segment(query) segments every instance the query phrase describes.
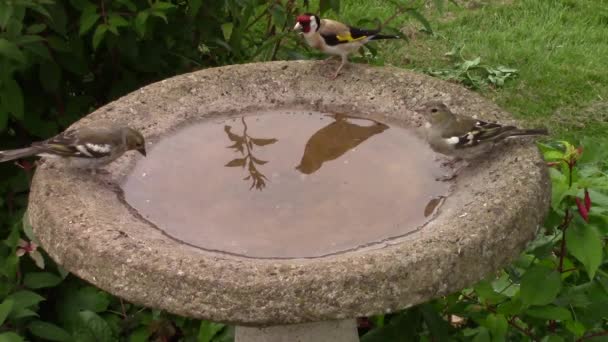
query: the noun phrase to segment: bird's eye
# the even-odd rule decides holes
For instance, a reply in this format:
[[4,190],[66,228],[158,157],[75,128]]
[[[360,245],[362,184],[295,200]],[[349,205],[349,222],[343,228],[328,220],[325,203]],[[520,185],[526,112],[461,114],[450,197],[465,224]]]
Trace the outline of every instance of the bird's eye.
[[438,110],[435,108],[434,107],[431,111],[432,113],[436,113]]

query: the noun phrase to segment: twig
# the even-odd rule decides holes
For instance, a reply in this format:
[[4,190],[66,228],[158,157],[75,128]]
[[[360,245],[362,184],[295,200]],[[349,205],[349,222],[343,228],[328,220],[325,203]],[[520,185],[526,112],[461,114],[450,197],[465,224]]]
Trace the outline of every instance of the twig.
[[576,340],[576,342],[580,342],[586,340],[596,337],[604,336],[608,336],[608,331],[602,331],[604,332],[600,332],[587,335],[580,338]]

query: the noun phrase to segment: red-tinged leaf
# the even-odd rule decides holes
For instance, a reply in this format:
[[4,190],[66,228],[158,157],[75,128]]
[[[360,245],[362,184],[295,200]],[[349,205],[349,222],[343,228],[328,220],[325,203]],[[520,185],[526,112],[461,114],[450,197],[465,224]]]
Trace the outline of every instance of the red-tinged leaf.
[[588,212],[591,208],[591,201],[590,196],[588,190],[588,189],[585,188],[584,195],[584,199],[585,207],[587,210]]
[[267,139],[257,139],[251,138],[251,142],[258,146],[263,146],[267,145],[272,144],[278,141],[278,140],[273,138]]
[[589,222],[588,215],[588,211],[587,209],[580,198],[576,197],[575,200],[579,212],[581,216],[585,221],[585,222]]
[[232,160],[225,165],[227,167],[233,167],[244,166],[246,161],[246,158],[237,158]]

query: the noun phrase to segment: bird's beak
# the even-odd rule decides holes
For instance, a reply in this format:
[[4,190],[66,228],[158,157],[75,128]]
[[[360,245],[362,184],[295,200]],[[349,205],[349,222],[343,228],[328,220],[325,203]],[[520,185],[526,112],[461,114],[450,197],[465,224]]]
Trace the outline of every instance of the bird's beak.
[[138,149],[136,150],[145,157],[147,154],[145,146],[142,147]]
[[294,27],[294,31],[300,31],[302,30],[302,26],[298,21]]

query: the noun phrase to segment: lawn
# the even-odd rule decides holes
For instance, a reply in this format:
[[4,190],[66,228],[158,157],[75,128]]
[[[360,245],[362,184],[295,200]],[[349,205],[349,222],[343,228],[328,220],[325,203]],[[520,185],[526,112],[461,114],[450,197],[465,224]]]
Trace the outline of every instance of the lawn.
[[[606,132],[608,125],[608,10],[604,0],[529,0],[513,1],[496,0],[492,1],[458,1],[459,7],[449,2],[441,13],[431,5],[423,11],[433,26],[434,34],[420,32],[421,24],[406,15],[398,17],[390,24],[410,36],[409,42],[388,42],[378,45],[380,56],[389,64],[410,69],[421,70],[450,68],[454,62],[444,55],[455,46],[464,46],[463,54],[466,59],[481,58],[481,63],[493,66],[503,65],[519,70],[517,78],[508,80],[502,88],[496,89],[489,87],[479,90],[483,95],[531,125],[537,124],[548,125],[555,137],[572,138],[579,135],[596,136]],[[342,8],[339,18],[347,23],[356,23],[362,18],[379,18],[383,20],[394,13],[396,7],[386,0],[342,0]]]

